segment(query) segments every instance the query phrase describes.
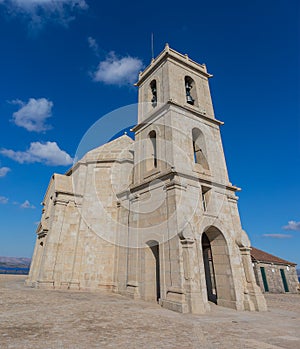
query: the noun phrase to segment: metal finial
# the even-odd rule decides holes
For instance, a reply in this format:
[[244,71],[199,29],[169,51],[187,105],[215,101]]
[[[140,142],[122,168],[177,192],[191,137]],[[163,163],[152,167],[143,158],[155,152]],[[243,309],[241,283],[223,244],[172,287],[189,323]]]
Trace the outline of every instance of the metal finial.
[[151,33],[151,46],[152,60],[154,60],[154,35],[155,34]]

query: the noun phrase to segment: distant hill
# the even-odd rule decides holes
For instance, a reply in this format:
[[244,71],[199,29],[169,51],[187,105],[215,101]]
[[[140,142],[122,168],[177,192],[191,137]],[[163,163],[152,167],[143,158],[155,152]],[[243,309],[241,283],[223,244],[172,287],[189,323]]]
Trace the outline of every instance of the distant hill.
[[299,282],[300,282],[300,269],[297,269],[297,274]]
[[1,257],[0,255],[0,274],[28,274],[30,266],[31,260],[30,258],[9,257]]

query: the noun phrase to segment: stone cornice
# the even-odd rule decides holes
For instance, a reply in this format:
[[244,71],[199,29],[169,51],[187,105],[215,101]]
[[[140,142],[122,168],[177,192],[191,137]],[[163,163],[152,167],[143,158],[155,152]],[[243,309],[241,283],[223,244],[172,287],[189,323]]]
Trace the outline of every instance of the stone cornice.
[[155,179],[164,180],[169,178],[171,181],[165,184],[166,189],[169,190],[174,188],[178,188],[186,190],[186,184],[181,183],[181,182],[173,179],[177,176],[182,178],[186,178],[192,180],[214,187],[225,189],[234,192],[241,190],[241,189],[228,183],[228,184],[219,183],[210,179],[208,179],[192,173],[185,173],[181,171],[177,171],[171,168],[164,171],[160,172],[153,178],[147,179],[139,183],[134,184],[129,187],[129,189],[116,194],[119,199],[123,196],[128,195],[128,193],[133,193],[147,187]]
[[224,122],[214,118],[208,116],[202,111],[196,109],[196,107],[194,108],[191,106],[187,105],[187,104],[183,106],[175,101],[171,100],[170,99],[167,103],[171,105],[173,105],[183,110],[191,112],[194,115],[204,120],[217,125],[220,126],[224,125]]
[[184,55],[170,48],[167,43],[164,49],[156,58],[151,61],[150,65],[147,66],[144,71],[139,73],[139,81],[134,85],[139,86],[153,73],[153,71],[155,70],[160,66],[166,61],[173,61],[182,65],[186,68],[188,68],[199,74],[204,76],[206,78],[210,78],[213,76],[207,72],[205,64],[200,64],[190,59],[187,54]]
[[146,119],[142,122],[138,124],[131,129],[132,132],[135,132],[141,129],[151,123],[157,118],[158,119],[164,115],[167,111],[169,106],[168,103],[166,103],[154,109],[150,115],[146,117]]
[[131,131],[136,132],[142,129],[148,125],[149,124],[153,123],[155,119],[158,119],[164,115],[169,110],[171,106],[174,106],[185,112],[189,112],[193,115],[205,121],[218,126],[224,125],[224,122],[221,121],[207,116],[201,111],[198,110],[187,105],[183,106],[176,102],[172,100],[169,100],[169,101],[160,107],[156,110],[153,111],[150,115],[146,117],[146,119],[132,128]]
[[76,200],[84,198],[82,194],[77,194],[60,191],[58,192],[56,192],[56,197],[53,202],[54,202],[54,205],[60,205],[65,206],[67,205],[72,201],[76,207],[80,207],[82,205]]

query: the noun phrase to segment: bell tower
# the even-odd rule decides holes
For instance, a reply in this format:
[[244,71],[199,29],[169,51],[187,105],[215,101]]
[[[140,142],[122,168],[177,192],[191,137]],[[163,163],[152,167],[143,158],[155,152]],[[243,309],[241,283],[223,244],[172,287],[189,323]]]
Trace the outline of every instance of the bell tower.
[[209,87],[209,74],[204,64],[199,64],[166,45],[164,49],[139,76],[137,84],[139,91],[138,123],[134,128],[135,136],[133,182],[128,190],[118,194],[120,202],[119,219],[124,225],[128,221],[127,231],[119,231],[120,245],[128,247],[119,250],[119,255],[126,256],[126,264],[118,262],[118,292],[128,294],[136,298],[157,301],[166,308],[181,312],[203,313],[209,309],[211,300],[217,304],[241,310],[266,310],[265,300],[256,284],[250,258],[250,243],[246,234],[242,229],[238,209],[236,192],[240,189],[230,184],[221,140],[220,127],[223,123],[215,118]]
[[[208,79],[213,76],[208,73],[204,64],[199,64],[191,60],[187,55],[183,55],[173,50],[166,44],[165,48],[157,58],[152,60],[151,64],[140,74],[137,86],[139,86],[139,103],[144,104],[144,108],[140,109],[139,118],[138,123],[143,121],[154,111],[156,107],[171,101],[184,107],[188,107],[197,112],[202,113],[213,119],[214,115],[208,83]],[[158,104],[149,103],[154,98]],[[155,86],[155,94],[153,95],[154,88]]]
[[208,73],[205,65],[196,63],[187,56],[172,50],[167,44],[159,56],[140,74],[138,83],[139,93],[138,125],[134,128],[137,142],[136,153],[135,180],[140,181],[149,176],[151,172],[165,171],[171,168],[201,175],[210,179],[214,178],[223,185],[228,185],[229,183],[219,128],[223,123],[215,118],[209,87],[209,79],[213,76]]

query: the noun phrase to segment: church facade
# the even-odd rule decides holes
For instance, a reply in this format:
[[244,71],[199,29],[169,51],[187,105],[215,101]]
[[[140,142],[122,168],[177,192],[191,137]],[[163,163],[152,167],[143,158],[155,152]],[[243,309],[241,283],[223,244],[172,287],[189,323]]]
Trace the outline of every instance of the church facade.
[[108,290],[134,298],[158,303],[165,308],[180,312],[202,313],[209,311],[211,302],[239,310],[266,310],[265,300],[256,282],[251,261],[249,240],[241,225],[236,193],[239,189],[229,181],[219,128],[223,123],[215,118],[208,81],[211,76],[204,65],[197,63],[167,46],[138,77],[139,98],[138,123],[133,129],[135,140],[125,135],[90,151],[64,175],[54,174],[44,197],[42,218],[37,230],[37,239],[27,284],[34,287],[85,290]]

